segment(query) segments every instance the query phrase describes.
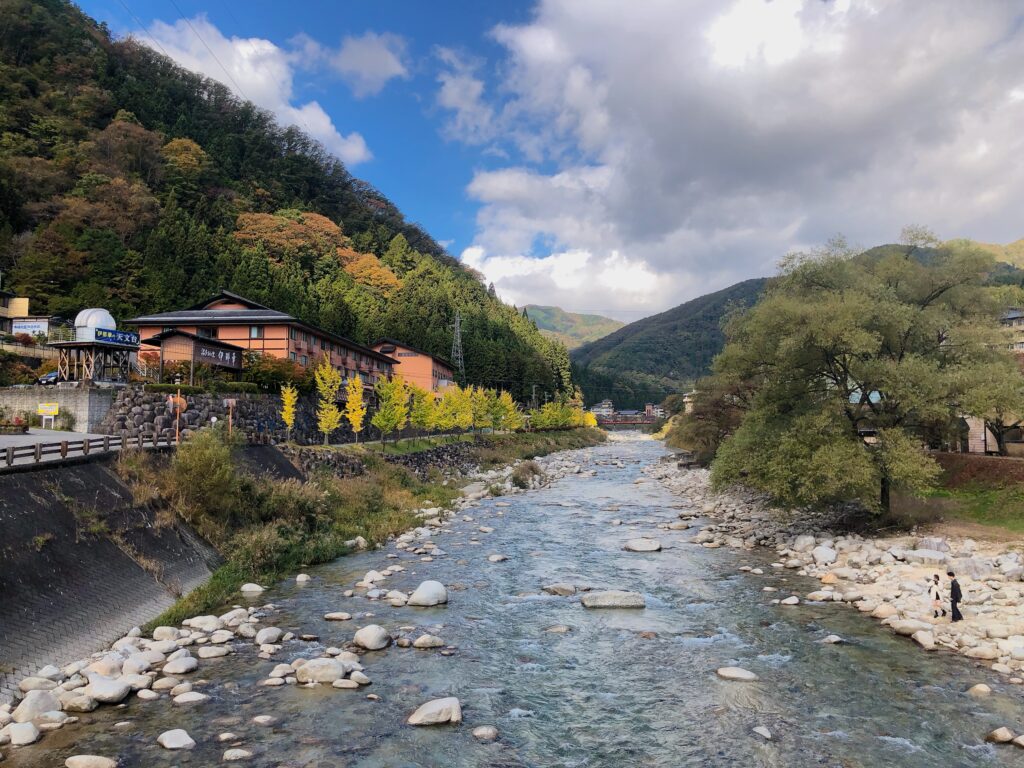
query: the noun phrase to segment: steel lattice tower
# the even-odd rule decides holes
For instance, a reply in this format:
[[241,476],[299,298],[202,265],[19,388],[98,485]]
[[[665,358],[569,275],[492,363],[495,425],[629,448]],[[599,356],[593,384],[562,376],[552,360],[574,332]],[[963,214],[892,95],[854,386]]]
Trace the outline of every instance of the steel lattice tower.
[[461,313],[457,310],[455,315],[451,361],[455,368],[458,376],[460,385],[465,385],[465,374],[461,332]]

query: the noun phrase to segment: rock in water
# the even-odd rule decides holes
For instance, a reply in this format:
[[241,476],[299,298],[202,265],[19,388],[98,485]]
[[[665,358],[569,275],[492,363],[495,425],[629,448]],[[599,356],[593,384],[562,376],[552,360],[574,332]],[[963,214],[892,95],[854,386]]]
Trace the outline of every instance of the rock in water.
[[751,682],[759,680],[759,677],[754,673],[739,667],[723,667],[716,670],[716,674],[723,679],[732,681]]
[[492,741],[498,738],[498,731],[496,727],[492,726],[479,726],[473,730],[472,735],[477,739],[481,741]]
[[323,658],[316,658],[308,661],[296,669],[295,676],[299,683],[331,683],[335,680],[344,677],[351,667],[345,663],[335,659]]
[[447,603],[448,599],[446,588],[438,581],[429,580],[421,583],[409,598],[407,605],[421,607],[429,607]]
[[986,741],[996,743],[1006,743],[1012,741],[1014,738],[1014,734],[1008,727],[1000,727],[990,732],[986,737]]
[[838,644],[844,642],[842,638],[837,635],[833,634],[829,635],[822,640],[823,643],[828,644]]
[[831,548],[823,546],[818,546],[813,549],[812,554],[814,561],[818,564],[830,564],[836,561],[838,556],[836,551]]
[[252,757],[253,753],[247,750],[238,748],[227,749],[223,754],[222,759],[225,762],[239,761],[248,759]]
[[117,764],[115,760],[107,757],[91,755],[76,755],[66,759],[64,764],[66,768],[116,768]]
[[251,583],[246,583],[241,586],[240,591],[244,593],[251,594],[256,594],[260,593],[264,591],[263,587],[257,584]]
[[456,697],[447,697],[430,701],[420,706],[408,719],[408,724],[416,726],[422,726],[461,722],[462,718],[461,704]]
[[661,550],[661,543],[657,539],[645,538],[638,538],[627,541],[623,548],[624,550],[634,552],[652,552]]
[[[48,711],[58,711],[63,710],[59,698],[50,691],[34,690],[27,693],[25,697],[12,714],[14,723],[28,723]],[[121,699],[128,695],[126,691]]]
[[281,639],[284,633],[279,627],[268,626],[258,631],[253,641],[258,645],[271,644],[277,644]]
[[589,592],[583,596],[581,602],[584,607],[592,609],[619,608],[628,608],[633,609],[646,607],[645,600],[642,594],[635,592],[630,592],[618,590],[609,590],[607,591]]
[[992,689],[987,684],[979,683],[967,690],[967,694],[973,697],[982,697],[991,694]]
[[16,722],[8,725],[5,729],[12,745],[15,746],[25,746],[35,743],[40,738],[41,734],[37,727],[31,722]]
[[771,731],[767,727],[763,726],[758,726],[753,728],[753,732],[766,740],[770,741],[773,737]]
[[376,624],[372,624],[361,628],[354,634],[353,641],[356,645],[367,650],[379,650],[387,647],[391,643],[391,638],[384,628]]
[[191,749],[195,747],[196,743],[184,729],[173,729],[160,734],[157,740],[158,744],[168,750]]
[[554,583],[542,587],[543,591],[550,594],[560,596],[571,596],[576,593],[576,589],[574,585],[567,583]]

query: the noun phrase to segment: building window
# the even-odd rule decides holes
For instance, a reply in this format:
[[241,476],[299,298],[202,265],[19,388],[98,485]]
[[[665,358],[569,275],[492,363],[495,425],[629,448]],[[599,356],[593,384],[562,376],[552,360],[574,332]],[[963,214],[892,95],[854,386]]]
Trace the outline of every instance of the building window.
[[302,355],[301,358],[300,362],[302,366],[307,367],[309,363],[309,359],[307,355]]
[[203,338],[207,338],[212,339],[217,337],[216,328],[198,327],[196,333],[196,335]]
[[295,327],[290,327],[289,330],[289,339],[293,341],[297,339],[297,332]]
[[290,358],[294,363],[297,359],[297,357],[295,351],[289,353]]
[[249,339],[264,339],[264,326],[249,326]]

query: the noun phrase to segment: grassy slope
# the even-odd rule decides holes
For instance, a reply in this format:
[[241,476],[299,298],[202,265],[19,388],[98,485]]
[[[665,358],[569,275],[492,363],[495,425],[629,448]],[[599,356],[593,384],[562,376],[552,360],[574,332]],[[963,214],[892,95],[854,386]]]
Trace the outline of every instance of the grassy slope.
[[597,340],[623,327],[625,323],[599,315],[572,313],[557,307],[534,305],[526,305],[525,310],[543,334],[561,342],[569,349],[574,349],[585,343]]

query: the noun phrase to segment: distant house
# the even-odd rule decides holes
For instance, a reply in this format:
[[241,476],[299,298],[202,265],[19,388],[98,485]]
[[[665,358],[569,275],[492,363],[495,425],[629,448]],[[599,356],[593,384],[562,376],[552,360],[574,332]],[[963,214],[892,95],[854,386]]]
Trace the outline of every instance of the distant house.
[[138,327],[142,343],[173,330],[186,338],[217,340],[224,349],[232,347],[290,360],[304,367],[314,366],[322,355],[328,355],[331,363],[348,379],[358,374],[366,387],[371,387],[380,377],[391,377],[396,360],[375,350],[223,289],[211,298],[183,310],[137,316],[126,322]]
[[606,399],[591,407],[591,412],[597,416],[611,416],[615,414],[615,411],[613,401],[609,399]]
[[1010,342],[1010,348],[1014,351],[1018,353],[1024,354],[1024,310],[1017,308],[1011,308],[1004,313],[1000,320],[1000,324],[1005,328],[1012,329],[1012,338]]
[[453,365],[446,360],[402,342],[388,338],[382,338],[369,345],[376,351],[394,360],[394,372],[405,380],[427,391],[439,392],[454,382]]
[[0,290],[0,332],[5,333],[14,333],[13,324],[15,318],[20,318],[28,315],[29,303],[29,299],[25,297],[19,297],[14,293],[4,290]]
[[652,418],[666,418],[666,410],[660,405],[649,403],[645,404],[645,416]]

